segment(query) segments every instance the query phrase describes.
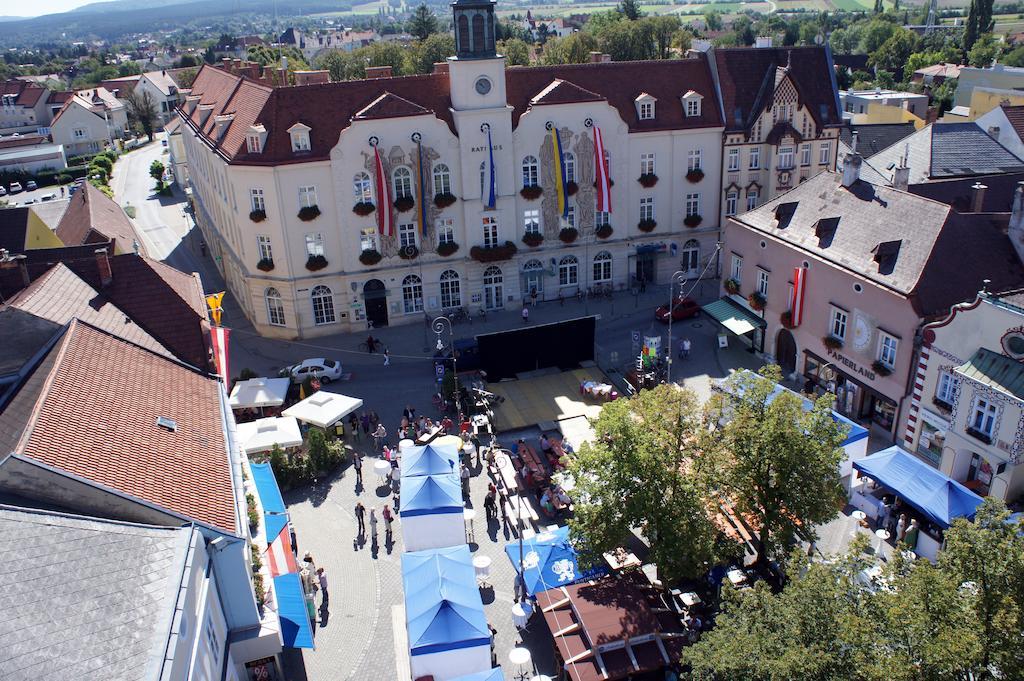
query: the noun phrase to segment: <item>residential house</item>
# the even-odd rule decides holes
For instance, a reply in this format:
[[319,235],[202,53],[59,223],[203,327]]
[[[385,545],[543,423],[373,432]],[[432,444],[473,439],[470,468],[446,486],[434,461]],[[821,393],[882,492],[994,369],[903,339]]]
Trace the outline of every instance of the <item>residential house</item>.
[[1020,93],[1024,86],[1024,68],[1007,66],[997,63],[990,67],[982,68],[963,66],[960,70],[952,110],[946,113],[944,117],[958,117],[962,120],[974,120],[1009,99],[1009,103],[1016,105],[1024,104],[1024,96]]
[[[306,32],[296,28],[288,28],[281,36],[281,44],[290,46],[299,50],[307,61],[311,63],[322,53],[328,50],[339,50],[350,52],[356,49],[367,46],[381,38],[373,30],[363,31],[346,28]],[[247,53],[242,52],[239,56],[244,59]]]
[[876,88],[869,90],[855,90],[851,89],[839,92],[839,96],[844,118],[855,124],[910,122],[926,121],[928,113],[929,100],[927,95]]
[[66,153],[71,156],[95,154],[113,146],[115,139],[124,138],[128,129],[127,111],[125,105],[108,90],[101,86],[87,90],[78,91],[64,105],[51,123],[51,135],[54,142],[63,145]]
[[975,124],[982,130],[995,139],[1008,150],[1019,158],[1024,158],[1024,105],[1013,106],[1006,104],[1001,104],[976,119]]
[[15,133],[5,137],[0,137],[0,173],[21,173],[29,175],[50,171],[58,171],[67,168],[67,161],[63,146],[59,144],[52,144],[47,136],[34,133],[21,134]]
[[160,128],[171,120],[180,98],[179,88],[171,73],[165,70],[142,73],[134,88],[151,96],[157,108]]
[[133,222],[119,205],[90,183],[84,183],[80,189],[73,195],[56,228],[55,234],[65,246],[76,246],[88,244],[104,244],[113,240],[115,244],[115,254],[135,253],[146,255],[143,237],[137,231]]
[[947,80],[959,78],[961,67],[960,65],[949,63],[941,63],[919,69],[914,72],[911,81],[915,83],[937,86]]
[[0,134],[23,133],[37,133],[46,134],[45,130],[49,125],[52,118],[47,105],[51,92],[44,86],[18,79],[11,79],[0,83]]

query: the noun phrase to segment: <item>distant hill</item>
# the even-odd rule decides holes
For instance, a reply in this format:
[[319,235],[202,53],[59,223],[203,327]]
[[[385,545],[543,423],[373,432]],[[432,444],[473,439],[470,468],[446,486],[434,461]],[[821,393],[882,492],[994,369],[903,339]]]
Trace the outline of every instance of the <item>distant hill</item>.
[[[97,2],[84,5],[66,13],[67,14],[117,12],[135,10],[141,10],[185,4],[189,4],[195,0],[109,0],[104,2]],[[45,15],[41,18],[54,15]]]

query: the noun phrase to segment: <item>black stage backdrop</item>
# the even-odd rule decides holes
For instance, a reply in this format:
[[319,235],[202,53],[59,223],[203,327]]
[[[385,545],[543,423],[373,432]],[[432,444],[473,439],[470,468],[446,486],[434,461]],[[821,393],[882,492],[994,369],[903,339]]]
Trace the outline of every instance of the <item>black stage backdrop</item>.
[[488,381],[497,381],[506,378],[514,378],[516,374],[556,366],[563,370],[576,369],[582,361],[593,360],[596,322],[596,317],[590,316],[555,323],[526,327],[519,329],[478,336],[481,369],[486,372]]

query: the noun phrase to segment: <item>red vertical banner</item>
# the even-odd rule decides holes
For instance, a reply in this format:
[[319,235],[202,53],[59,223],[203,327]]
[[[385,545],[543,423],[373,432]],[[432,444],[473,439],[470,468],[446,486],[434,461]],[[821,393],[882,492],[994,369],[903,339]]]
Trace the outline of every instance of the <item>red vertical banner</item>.
[[595,159],[596,210],[611,213],[612,211],[610,187],[610,181],[601,131],[598,127],[594,125],[593,130],[594,137]]
[[802,267],[795,267],[793,275],[793,298],[791,301],[791,320],[794,327],[799,326],[802,322],[802,313],[805,296],[807,270]]
[[228,347],[229,329],[222,327],[213,327],[211,330],[211,339],[215,365],[218,373],[223,379],[226,387],[229,379],[229,364],[228,360],[229,356]]
[[[393,218],[391,210],[392,204],[389,178],[386,175],[378,148],[374,146],[375,162],[375,185],[377,204],[377,214],[378,230],[381,235],[394,236],[395,232]],[[419,201],[424,201],[423,197],[419,197]]]

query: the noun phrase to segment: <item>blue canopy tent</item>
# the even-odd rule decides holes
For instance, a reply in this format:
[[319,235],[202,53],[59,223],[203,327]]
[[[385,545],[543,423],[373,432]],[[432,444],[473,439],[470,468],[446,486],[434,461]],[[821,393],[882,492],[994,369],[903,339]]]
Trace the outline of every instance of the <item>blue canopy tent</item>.
[[[567,585],[601,576],[608,571],[603,568],[593,568],[585,571],[580,569],[577,560],[577,553],[570,543],[568,535],[568,527],[560,527],[556,530],[538,534],[531,538],[523,541],[524,579],[527,595],[532,596],[536,593],[555,587]],[[515,569],[519,573],[519,542],[505,544],[505,551]]]
[[982,498],[954,480],[897,446],[893,446],[854,463],[854,467],[861,473],[897,494],[904,501],[943,528],[948,528],[954,519],[960,517],[973,518],[977,508],[982,502]]
[[450,681],[505,681],[505,677],[501,668],[502,667],[496,667],[487,671],[461,676],[455,679],[451,679]]
[[444,677],[482,672],[490,669],[490,632],[485,615],[468,546],[464,545],[453,547],[405,553],[402,557],[402,566],[406,619],[413,676],[415,678],[445,670]]
[[403,450],[401,464],[401,476],[406,477],[444,474],[458,471],[459,454],[455,447],[434,444],[410,447]]
[[403,477],[401,516],[401,527],[404,545],[407,551],[416,551],[454,546],[466,543],[461,485],[457,475],[451,472],[441,475]]

